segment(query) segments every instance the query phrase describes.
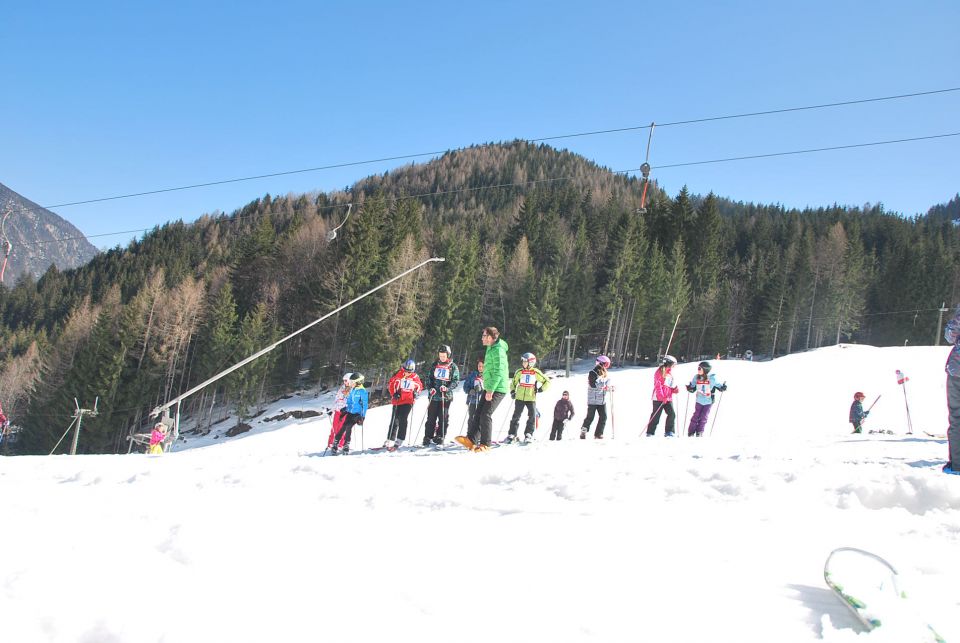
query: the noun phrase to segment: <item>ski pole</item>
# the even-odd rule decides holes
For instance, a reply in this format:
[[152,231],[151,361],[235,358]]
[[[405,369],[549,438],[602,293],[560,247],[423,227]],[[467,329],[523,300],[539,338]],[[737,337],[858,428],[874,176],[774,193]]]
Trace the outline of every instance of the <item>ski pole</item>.
[[877,397],[870,406],[867,410],[867,412],[871,412],[870,411],[881,397],[881,395],[878,395]]
[[[686,427],[687,423],[687,418],[689,407],[690,397],[690,393],[688,390],[688,395],[686,400],[684,416],[683,425],[683,427]],[[689,431],[689,428],[686,429]],[[682,433],[681,436],[682,438]]]
[[720,391],[720,394],[717,403],[717,407],[714,413],[713,419],[711,425],[710,431],[708,435],[712,437],[712,432],[718,416],[719,412],[719,408],[722,401],[724,391]]
[[445,392],[441,390],[441,414],[439,424],[439,428],[441,436],[441,446],[445,442],[447,429],[447,421],[445,405]]
[[613,391],[612,389],[609,391],[610,395],[610,405],[611,427],[611,439],[615,439],[615,424],[614,401]]
[[420,417],[420,421],[417,425],[417,427],[412,444],[416,446],[419,436],[420,427],[423,425],[430,403],[429,396],[428,398],[427,405]]
[[507,413],[505,413],[503,421],[497,435],[497,441],[498,443],[501,439],[505,425],[506,426],[508,419],[512,416],[509,410],[509,406],[507,406],[508,410]]

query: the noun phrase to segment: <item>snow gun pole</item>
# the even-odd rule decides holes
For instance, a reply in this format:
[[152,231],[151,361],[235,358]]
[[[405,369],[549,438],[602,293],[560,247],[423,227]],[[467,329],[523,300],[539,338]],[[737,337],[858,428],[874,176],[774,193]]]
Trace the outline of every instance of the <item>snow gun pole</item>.
[[712,432],[718,416],[719,412],[719,408],[722,401],[724,391],[720,391],[720,394],[717,402],[717,406],[713,415],[709,436],[712,436]]
[[336,309],[288,335],[223,371],[217,374],[173,399],[157,407],[150,413],[150,417],[155,417],[168,408],[179,403],[184,399],[203,389],[210,384],[226,376],[274,349],[282,344],[359,301],[429,263],[446,261],[441,257],[435,257],[424,261],[362,294]]
[[909,379],[901,370],[897,369],[896,372],[898,383],[902,387],[906,412],[907,416],[908,429],[907,434],[913,434],[912,423],[906,390],[906,382]]

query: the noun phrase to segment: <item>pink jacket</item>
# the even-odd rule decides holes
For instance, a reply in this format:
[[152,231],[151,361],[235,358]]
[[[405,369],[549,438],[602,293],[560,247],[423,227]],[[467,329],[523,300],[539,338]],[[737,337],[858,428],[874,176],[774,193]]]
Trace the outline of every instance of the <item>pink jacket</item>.
[[164,432],[158,429],[154,429],[151,433],[150,442],[150,447],[163,442],[166,436]]
[[654,377],[654,381],[653,400],[665,403],[672,401],[673,394],[678,392],[679,388],[674,385],[672,374],[668,372],[665,374],[663,368],[658,368]]

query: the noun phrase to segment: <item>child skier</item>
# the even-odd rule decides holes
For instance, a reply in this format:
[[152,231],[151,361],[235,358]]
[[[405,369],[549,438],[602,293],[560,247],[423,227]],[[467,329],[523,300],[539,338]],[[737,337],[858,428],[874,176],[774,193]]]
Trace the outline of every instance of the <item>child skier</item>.
[[602,439],[606,420],[606,408],[605,404],[608,391],[613,391],[608,372],[611,362],[607,356],[601,355],[597,358],[595,366],[588,375],[588,398],[587,414],[581,429],[580,438],[585,440],[595,414],[598,416],[598,421],[594,434],[594,439]]
[[854,396],[854,400],[850,407],[849,416],[849,422],[853,425],[853,429],[852,433],[857,434],[862,433],[862,422],[868,416],[869,412],[863,409],[862,401],[865,397],[864,393],[860,392],[856,392]]
[[391,395],[392,413],[387,438],[383,446],[392,451],[401,447],[406,437],[409,415],[416,397],[423,389],[423,384],[415,372],[416,364],[413,359],[407,359],[401,369],[389,380],[388,391]]
[[[342,379],[342,384],[337,393],[333,405],[334,412],[331,421],[331,428],[327,447],[330,448],[334,446],[334,438],[341,427],[346,415],[345,409],[347,397],[350,391],[350,378],[353,373],[345,373]],[[342,447],[342,442],[335,446]]]
[[674,437],[675,413],[672,402],[673,395],[678,392],[679,388],[675,386],[672,374],[672,368],[676,363],[676,359],[669,355],[665,355],[654,376],[653,405],[653,412],[650,417],[646,430],[647,437],[654,436],[662,412],[666,412],[667,417],[665,431],[665,437]]
[[536,367],[537,359],[533,353],[528,352],[521,355],[521,368],[516,371],[510,383],[510,395],[515,401],[515,408],[505,442],[512,443],[518,439],[518,430],[520,418],[526,407],[527,413],[524,440],[531,440],[534,433],[536,424],[536,399],[537,393],[547,390],[549,386],[549,379]]
[[166,438],[166,426],[161,422],[156,422],[151,433],[148,452],[150,454],[164,454],[163,443]]
[[438,350],[438,359],[434,361],[427,379],[427,385],[429,389],[430,399],[426,423],[424,431],[423,446],[434,445],[440,447],[444,444],[449,418],[449,406],[453,399],[453,391],[457,387],[460,378],[458,366],[450,359],[451,351],[449,345],[441,345]]
[[468,405],[468,424],[473,421],[475,415],[484,392],[484,384],[483,380],[484,364],[482,359],[477,362],[476,370],[470,372],[464,380],[463,388],[466,394],[466,401]]
[[349,453],[352,430],[354,426],[363,426],[365,415],[368,409],[368,394],[364,387],[364,376],[359,373],[351,373],[348,382],[350,389],[346,399],[346,404],[344,408],[345,415],[340,427],[334,438],[334,445],[330,448],[332,456],[341,453],[345,455]]
[[727,387],[726,383],[718,384],[716,374],[710,373],[711,365],[705,361],[699,364],[697,373],[686,388],[689,393],[696,392],[696,400],[695,409],[688,430],[688,437],[702,437],[704,429],[712,407],[714,390],[725,391]]
[[555,406],[554,413],[554,417],[549,440],[561,440],[563,431],[567,423],[574,415],[574,409],[569,397],[569,391],[563,391],[562,396]]

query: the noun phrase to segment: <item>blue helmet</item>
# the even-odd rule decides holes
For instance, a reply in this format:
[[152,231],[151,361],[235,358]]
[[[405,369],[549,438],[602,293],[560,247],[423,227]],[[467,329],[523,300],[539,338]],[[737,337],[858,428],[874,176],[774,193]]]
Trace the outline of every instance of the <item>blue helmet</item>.
[[412,359],[407,359],[403,364],[403,369],[408,372],[413,372],[416,368],[416,362]]

